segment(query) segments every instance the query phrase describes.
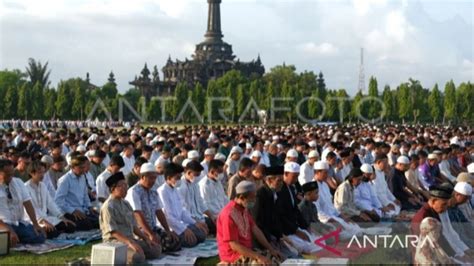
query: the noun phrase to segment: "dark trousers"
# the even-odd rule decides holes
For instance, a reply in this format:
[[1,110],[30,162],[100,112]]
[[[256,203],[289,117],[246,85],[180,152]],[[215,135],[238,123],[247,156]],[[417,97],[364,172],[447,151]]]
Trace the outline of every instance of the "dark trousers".
[[67,225],[63,222],[61,222],[55,226],[55,230],[51,231],[52,232],[47,232],[47,237],[48,239],[52,239],[57,237],[62,233],[74,233],[76,229],[76,228],[74,225],[68,224]]
[[205,241],[206,237],[205,233],[193,224],[188,226],[187,229],[190,229],[194,234],[197,240],[196,243],[192,244],[193,243],[188,243],[185,239],[184,234],[185,236],[184,232],[180,235],[179,236],[181,242],[181,246],[184,247],[190,248],[195,246],[200,243]]
[[86,214],[86,218],[82,220],[79,220],[75,218],[72,214],[65,214],[65,218],[66,218],[72,221],[76,224],[76,230],[79,231],[87,231],[95,229],[99,229],[99,220],[97,215],[93,214]]
[[206,217],[205,217],[205,222],[209,230],[209,235],[216,235],[216,225],[210,218]]
[[30,224],[25,225],[19,222],[18,226],[8,224],[10,228],[12,228],[14,232],[15,232],[19,239],[21,244],[40,244],[44,243],[46,239],[43,233],[41,232],[36,233],[33,226]]

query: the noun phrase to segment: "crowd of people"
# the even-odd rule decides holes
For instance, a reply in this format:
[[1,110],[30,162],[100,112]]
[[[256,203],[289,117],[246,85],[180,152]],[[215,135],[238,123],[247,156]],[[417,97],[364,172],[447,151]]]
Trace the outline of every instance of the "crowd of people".
[[179,128],[132,125],[123,128],[105,124],[57,124],[21,122],[2,126],[0,142],[0,229],[9,231],[11,245],[41,243],[60,234],[101,228],[103,241],[123,243],[128,246],[128,263],[139,263],[159,257],[163,253],[173,253],[184,247],[194,247],[212,236],[216,237],[221,265],[276,264],[286,259],[315,254],[323,248],[314,241],[324,235],[341,227],[341,237],[348,239],[381,222],[411,222],[410,231],[423,239],[429,237],[437,248],[419,245],[411,251],[413,264],[466,263],[474,260],[474,219],[472,191],[474,183],[474,129],[466,127],[392,125],[256,126],[196,126]]

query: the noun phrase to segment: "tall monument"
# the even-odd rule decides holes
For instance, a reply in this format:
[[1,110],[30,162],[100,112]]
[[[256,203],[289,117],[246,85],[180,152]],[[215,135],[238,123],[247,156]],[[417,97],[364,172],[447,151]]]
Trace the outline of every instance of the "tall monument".
[[135,86],[141,90],[143,95],[148,97],[155,95],[172,95],[176,86],[179,82],[185,82],[192,86],[199,82],[205,87],[209,80],[216,79],[222,76],[227,72],[234,69],[239,71],[245,76],[257,75],[262,76],[265,71],[259,56],[250,62],[240,62],[233,53],[231,45],[223,41],[223,36],[221,28],[221,15],[220,8],[221,0],[207,0],[208,4],[208,9],[207,30],[204,36],[204,41],[196,45],[195,51],[191,59],[179,60],[172,60],[170,56],[162,69],[163,74],[163,78],[160,82],[159,77],[151,79],[142,75],[129,83]]

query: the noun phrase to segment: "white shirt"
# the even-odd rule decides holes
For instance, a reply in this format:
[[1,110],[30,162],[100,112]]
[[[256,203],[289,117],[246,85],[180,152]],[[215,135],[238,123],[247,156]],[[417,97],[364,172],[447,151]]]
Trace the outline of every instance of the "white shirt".
[[340,216],[340,213],[338,212],[333,204],[333,198],[330,192],[330,190],[326,182],[323,182],[317,181],[319,189],[319,197],[315,204],[317,208],[318,212],[318,217],[322,222],[326,222],[331,219],[331,218]]
[[456,177],[451,174],[449,162],[446,160],[442,160],[439,164],[439,169],[441,173],[442,174],[450,180],[454,182],[456,179]]
[[51,197],[54,199],[56,193],[56,189],[53,184],[51,180],[50,172],[48,170],[44,175],[42,183],[45,184],[46,187]]
[[204,221],[204,212],[208,210],[200,193],[199,188],[197,181],[191,183],[183,176],[181,181],[181,185],[177,189],[178,191],[184,206],[195,220]]
[[392,193],[389,189],[386,181],[384,172],[377,169],[375,169],[375,174],[376,178],[370,182],[373,187],[376,194],[377,195],[380,202],[384,207],[390,204],[394,204],[394,202],[396,199]]
[[381,204],[376,195],[374,191],[372,186],[367,182],[361,182],[361,184],[354,189],[354,202],[358,209],[371,211],[375,209],[380,209],[382,208]]
[[298,177],[298,181],[300,185],[310,182],[314,179],[314,168],[306,160],[306,162],[302,164],[300,168],[300,172]]
[[8,186],[11,194],[12,199],[8,199],[7,186],[4,184],[0,184],[0,219],[5,223],[14,225],[18,226],[20,222],[26,224],[28,223],[24,219],[24,203],[31,200],[31,198],[23,183],[21,179],[13,177]]
[[173,188],[166,183],[158,188],[158,193],[160,198],[163,205],[163,210],[167,219],[168,224],[172,231],[179,235],[180,235],[186,230],[188,226],[196,223],[196,221],[192,218],[190,213],[187,211],[182,202],[177,189]]
[[351,164],[345,164],[347,165],[343,165],[343,166],[340,170],[336,169],[335,171],[336,175],[339,175],[341,181],[343,182],[345,179],[350,173],[352,168]]
[[266,167],[270,167],[270,162],[268,154],[268,152],[264,151],[262,152],[262,156],[260,160],[260,164],[262,164],[266,166]]
[[222,185],[219,180],[216,181],[212,180],[206,176],[198,183],[200,194],[205,204],[213,215],[217,216],[220,212],[226,205],[229,201]]
[[121,170],[125,177],[126,176],[132,172],[135,162],[135,158],[132,154],[130,157],[125,156],[125,155],[122,151],[121,155],[124,161],[124,166]]
[[[50,195],[48,190],[45,184],[41,182],[37,185],[30,180],[25,183],[25,186],[30,195],[32,204],[34,208],[36,215],[37,221],[45,220],[51,224],[55,226],[61,222],[61,218],[63,214],[59,209],[53,199]],[[25,210],[25,217],[30,220],[28,216]]]
[[442,226],[442,232],[447,241],[456,253],[456,257],[457,256],[461,257],[464,256],[464,252],[470,248],[461,240],[459,236],[455,231],[452,226],[447,211],[444,212],[439,214]]
[[109,188],[106,184],[106,180],[113,174],[107,169],[105,171],[100,174],[97,178],[96,182],[97,198],[102,198],[106,199],[109,197],[110,193]]

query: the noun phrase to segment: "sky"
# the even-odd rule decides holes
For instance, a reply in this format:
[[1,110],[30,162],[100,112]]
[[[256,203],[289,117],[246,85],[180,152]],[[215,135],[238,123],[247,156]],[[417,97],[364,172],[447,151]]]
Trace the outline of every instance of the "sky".
[[[468,0],[230,0],[223,0],[221,5],[222,29],[225,41],[231,44],[235,55],[242,61],[250,61],[259,55],[267,70],[283,63],[295,65],[298,72],[311,71],[324,73],[327,86],[332,89],[344,88],[353,96],[357,90],[359,77],[360,49],[364,47],[364,64],[367,87],[369,76],[377,77],[380,91],[387,84],[394,88],[411,77],[420,81],[425,88],[432,88],[436,82],[442,87],[452,78],[456,84],[474,80],[474,34],[473,29],[474,1]],[[203,40],[207,21],[207,0],[0,0],[0,69],[25,69],[29,57],[50,64],[52,86],[56,86],[59,81],[74,77],[85,77],[89,71],[92,84],[101,85],[106,83],[110,70],[114,72],[120,92],[124,92],[131,87],[128,83],[138,75],[146,62],[151,69],[156,64],[160,70],[169,56],[175,59],[191,58],[195,45]]]

